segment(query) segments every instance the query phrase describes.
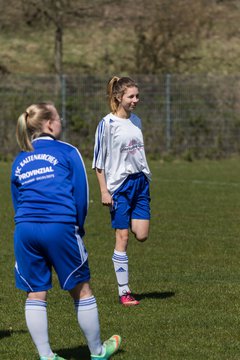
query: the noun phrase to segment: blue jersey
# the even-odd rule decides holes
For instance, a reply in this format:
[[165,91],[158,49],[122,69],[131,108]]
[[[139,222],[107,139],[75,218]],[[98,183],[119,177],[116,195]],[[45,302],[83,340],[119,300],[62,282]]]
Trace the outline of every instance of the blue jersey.
[[84,236],[84,224],[87,213],[89,201],[89,197],[88,182],[85,167],[81,156],[77,148],[67,143],[56,140],[49,136],[44,136],[36,139],[32,142],[34,149],[32,152],[20,152],[16,158],[12,166],[11,185],[12,199],[15,212],[14,220],[16,224],[20,222],[51,222],[70,223],[79,227],[79,235]]

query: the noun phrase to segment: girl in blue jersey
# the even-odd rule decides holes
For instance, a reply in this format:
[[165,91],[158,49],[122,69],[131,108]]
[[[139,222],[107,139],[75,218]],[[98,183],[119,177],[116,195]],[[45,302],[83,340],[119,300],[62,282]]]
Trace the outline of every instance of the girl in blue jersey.
[[142,131],[141,121],[136,115],[132,113],[139,101],[139,91],[138,86],[135,81],[128,77],[113,77],[108,84],[107,91],[111,113],[105,116],[100,122],[96,130],[94,151],[93,168],[96,169],[97,178],[100,186],[102,204],[110,207],[112,226],[115,230],[115,247],[112,259],[116,275],[118,286],[118,290],[120,303],[126,306],[138,305],[139,301],[134,298],[129,287],[129,278],[127,249],[129,237],[129,227],[137,239],[142,242],[147,239],[149,231],[150,207],[149,182],[151,178],[151,174],[146,159]]
[[14,251],[16,260],[15,267],[16,286],[27,293],[25,308],[26,323],[41,360],[59,360],[63,358],[53,353],[49,343],[48,332],[47,307],[47,292],[52,286],[52,267],[55,269],[62,289],[68,290],[73,299],[79,325],[85,335],[91,355],[91,359],[108,359],[118,350],[121,340],[120,336],[114,335],[102,344],[100,334],[97,304],[89,284],[90,274],[88,263],[88,255],[83,242],[84,230],[84,224],[88,208],[88,183],[85,167],[81,156],[78,150],[69,144],[59,141],[61,133],[61,122],[57,111],[52,103],[41,103],[29,106],[19,118],[17,124],[17,141],[22,151],[17,156],[12,166],[11,185],[12,197],[15,213]]

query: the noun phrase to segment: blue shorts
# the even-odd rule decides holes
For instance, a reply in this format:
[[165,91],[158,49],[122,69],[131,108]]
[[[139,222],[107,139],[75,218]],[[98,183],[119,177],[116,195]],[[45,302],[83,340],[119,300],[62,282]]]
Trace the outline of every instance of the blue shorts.
[[114,192],[113,197],[114,204],[110,211],[111,215],[112,228],[117,229],[128,229],[130,225],[131,219],[135,219],[150,220],[150,199],[149,182],[145,175],[141,172],[142,173],[130,174],[120,187]]
[[45,223],[21,222],[16,225],[14,235],[14,249],[16,261],[15,266],[15,273],[16,287],[27,292],[33,292],[46,291],[52,287],[52,266],[57,274],[61,288],[65,290],[71,290],[79,283],[89,281],[90,277],[90,273],[88,265],[88,255],[82,239],[78,233],[78,229],[74,224],[58,223]]

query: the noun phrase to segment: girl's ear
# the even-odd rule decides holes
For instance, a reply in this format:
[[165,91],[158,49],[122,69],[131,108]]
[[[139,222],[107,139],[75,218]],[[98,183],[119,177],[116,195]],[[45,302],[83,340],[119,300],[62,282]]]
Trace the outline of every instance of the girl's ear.
[[47,122],[49,130],[52,132],[53,132],[52,121],[53,120],[48,120]]
[[44,122],[43,127],[43,132],[49,133],[48,132],[52,133],[53,132],[52,121],[53,120],[48,120]]

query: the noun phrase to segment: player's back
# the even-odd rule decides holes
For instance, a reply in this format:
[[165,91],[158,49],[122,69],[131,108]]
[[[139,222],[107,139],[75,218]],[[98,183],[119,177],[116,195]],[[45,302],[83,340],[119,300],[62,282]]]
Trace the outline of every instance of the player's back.
[[71,156],[71,152],[76,151],[74,147],[66,143],[55,140],[50,137],[39,138],[33,141],[34,151],[30,152],[21,152],[14,161],[12,169],[12,191],[15,210],[15,222],[23,221],[66,222],[74,223],[76,218],[76,210],[73,195],[73,187],[71,179],[72,167]]

